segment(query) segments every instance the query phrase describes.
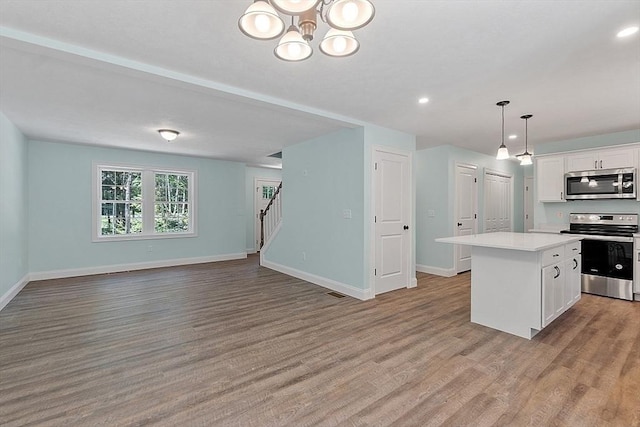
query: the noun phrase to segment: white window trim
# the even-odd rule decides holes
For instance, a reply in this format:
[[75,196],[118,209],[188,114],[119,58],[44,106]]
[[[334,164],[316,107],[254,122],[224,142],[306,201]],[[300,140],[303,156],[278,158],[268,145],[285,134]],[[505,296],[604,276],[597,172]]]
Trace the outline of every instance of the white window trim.
[[[125,164],[111,163],[101,163],[93,162],[92,167],[92,242],[104,242],[136,240],[164,239],[197,237],[197,171],[193,170]],[[101,224],[101,205],[102,183],[99,177],[101,170],[119,170],[142,171],[143,219],[143,225],[154,224],[155,182],[155,173],[183,174],[189,176],[189,186],[190,216],[189,220],[190,232],[156,233],[154,227],[143,228],[143,233],[123,235],[108,235],[104,236],[100,234]]]

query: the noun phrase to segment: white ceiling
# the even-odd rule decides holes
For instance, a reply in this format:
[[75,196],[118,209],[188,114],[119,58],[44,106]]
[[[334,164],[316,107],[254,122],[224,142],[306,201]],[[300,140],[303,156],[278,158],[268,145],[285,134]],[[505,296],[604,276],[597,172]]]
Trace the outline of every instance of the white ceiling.
[[[243,161],[251,164],[278,165],[278,160],[265,157],[285,146],[344,128],[370,123],[418,135],[418,148],[450,144],[493,155],[500,141],[500,109],[494,103],[504,99],[512,101],[505,111],[506,132],[521,135],[516,141],[506,141],[512,153],[524,151],[522,113],[534,114],[529,123],[529,145],[552,141],[640,128],[640,35],[618,40],[615,33],[628,25],[640,25],[640,2],[611,0],[447,1],[373,0],[377,15],[371,24],[355,33],[362,45],[357,55],[343,59],[324,57],[313,40],[315,54],[303,63],[285,63],[272,54],[277,41],[254,41],[238,31],[237,21],[251,0],[172,0],[108,0],[0,0],[0,110],[30,138],[133,148]],[[182,134],[172,145],[162,141],[155,130],[166,127],[179,130]],[[327,26],[319,22],[318,39],[325,33]],[[418,105],[418,97],[429,96],[429,104]]]

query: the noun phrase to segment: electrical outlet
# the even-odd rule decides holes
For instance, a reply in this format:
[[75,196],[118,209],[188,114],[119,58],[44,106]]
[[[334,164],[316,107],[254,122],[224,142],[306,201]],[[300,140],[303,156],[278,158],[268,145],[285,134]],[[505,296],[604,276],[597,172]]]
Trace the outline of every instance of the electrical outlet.
[[559,218],[563,218],[563,212],[559,211],[557,213],[557,217]]
[[346,219],[352,219],[352,211],[349,209],[344,209],[343,212],[343,218]]
[[430,208],[427,212],[427,216],[430,217],[435,217],[435,210],[431,209]]
[[153,247],[152,245],[148,245],[147,248],[147,252],[151,252],[153,251]]

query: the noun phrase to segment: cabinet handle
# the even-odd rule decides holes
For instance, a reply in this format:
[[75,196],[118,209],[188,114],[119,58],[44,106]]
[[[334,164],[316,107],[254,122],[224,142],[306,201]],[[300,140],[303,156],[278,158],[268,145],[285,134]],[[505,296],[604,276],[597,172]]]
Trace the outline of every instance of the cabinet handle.
[[602,162],[604,161],[600,160],[600,169],[604,168],[603,167],[603,163]]
[[598,165],[598,161],[596,160],[594,163],[594,169],[597,169]]
[[574,265],[573,270],[574,270],[578,267],[578,263],[576,259],[574,257],[573,262],[574,260]]
[[560,199],[563,199],[563,192],[561,191]]
[[557,254],[553,254],[553,257],[559,257],[559,254],[555,253]]
[[553,277],[555,278],[554,279],[558,278],[560,275],[560,270],[558,266],[556,266],[553,268],[557,271],[557,275]]

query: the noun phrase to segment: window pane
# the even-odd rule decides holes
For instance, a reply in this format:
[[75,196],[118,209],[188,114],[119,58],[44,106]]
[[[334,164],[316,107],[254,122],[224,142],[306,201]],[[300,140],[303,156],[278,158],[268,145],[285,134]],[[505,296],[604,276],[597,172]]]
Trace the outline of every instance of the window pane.
[[115,184],[115,172],[113,171],[102,171],[102,184],[105,185],[111,185]]
[[114,200],[115,194],[115,188],[116,187],[112,186],[103,185],[102,188],[102,200]]
[[101,235],[119,235],[135,233],[142,233],[142,205],[139,203],[102,203],[101,228]]
[[157,203],[155,206],[155,231],[158,233],[184,232],[189,231],[189,209],[187,203]]

